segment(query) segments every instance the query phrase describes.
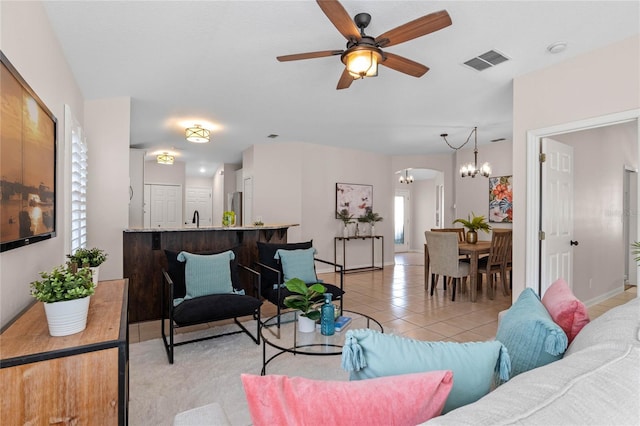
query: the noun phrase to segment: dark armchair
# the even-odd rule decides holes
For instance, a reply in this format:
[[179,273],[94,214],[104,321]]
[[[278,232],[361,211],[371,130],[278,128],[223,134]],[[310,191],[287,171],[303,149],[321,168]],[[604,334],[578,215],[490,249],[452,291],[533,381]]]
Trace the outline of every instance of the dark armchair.
[[[280,319],[281,309],[288,309],[284,304],[284,299],[291,294],[284,284],[287,279],[295,277],[303,279],[309,285],[318,282],[322,283],[332,295],[333,300],[340,301],[339,309],[341,314],[343,307],[344,283],[343,266],[329,261],[317,258],[313,255],[312,241],[297,243],[270,243],[258,242],[258,261],[255,266],[261,275],[260,296],[277,306],[277,325],[280,326]],[[315,267],[316,262],[333,266],[339,273],[339,283],[335,284],[326,283],[318,280],[316,276]],[[307,252],[305,258],[303,252]]]
[[[168,270],[163,270],[163,286],[161,296],[161,309],[162,315],[161,332],[169,362],[173,365],[174,357],[174,348],[181,345],[244,332],[258,345],[260,341],[260,308],[263,302],[255,297],[244,294],[244,290],[249,291],[249,284],[253,287],[252,294],[258,294],[260,286],[260,274],[251,268],[238,264],[232,251],[215,254],[195,254],[184,252],[165,251],[168,263]],[[240,330],[175,342],[176,330],[181,327],[232,319]],[[257,322],[254,335],[238,320],[243,317],[251,317]]]

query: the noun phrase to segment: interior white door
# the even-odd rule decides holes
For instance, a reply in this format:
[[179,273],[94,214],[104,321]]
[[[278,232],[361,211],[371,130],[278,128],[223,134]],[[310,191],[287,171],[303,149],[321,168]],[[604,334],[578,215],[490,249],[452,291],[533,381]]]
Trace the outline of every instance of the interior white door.
[[548,138],[542,138],[542,152],[546,158],[541,163],[541,231],[540,250],[541,256],[540,285],[540,295],[543,295],[547,288],[558,278],[563,278],[571,288],[573,271],[573,255],[572,251],[573,243],[573,147]]
[[182,228],[182,190],[180,185],[162,185],[150,184],[150,202],[145,204],[149,206],[150,228]]
[[395,252],[407,252],[410,246],[409,238],[410,232],[409,228],[410,224],[410,190],[396,190],[394,206],[394,244]]
[[212,189],[204,187],[187,187],[185,197],[185,224],[188,228],[197,226],[193,222],[194,213],[197,209],[198,213],[200,226],[212,226]]

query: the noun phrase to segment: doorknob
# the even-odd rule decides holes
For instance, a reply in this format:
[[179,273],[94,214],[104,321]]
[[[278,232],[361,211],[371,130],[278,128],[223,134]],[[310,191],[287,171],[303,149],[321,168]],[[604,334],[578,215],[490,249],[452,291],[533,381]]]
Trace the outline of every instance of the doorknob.
[[579,244],[579,242],[577,241],[571,240],[570,243],[572,246],[578,246]]

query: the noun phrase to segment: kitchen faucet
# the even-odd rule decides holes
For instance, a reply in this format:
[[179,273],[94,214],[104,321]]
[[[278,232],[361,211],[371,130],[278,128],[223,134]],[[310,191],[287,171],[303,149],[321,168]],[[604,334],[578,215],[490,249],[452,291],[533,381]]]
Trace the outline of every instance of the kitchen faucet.
[[192,221],[192,223],[196,223],[197,228],[199,228],[199,214],[198,210],[195,210],[194,213]]

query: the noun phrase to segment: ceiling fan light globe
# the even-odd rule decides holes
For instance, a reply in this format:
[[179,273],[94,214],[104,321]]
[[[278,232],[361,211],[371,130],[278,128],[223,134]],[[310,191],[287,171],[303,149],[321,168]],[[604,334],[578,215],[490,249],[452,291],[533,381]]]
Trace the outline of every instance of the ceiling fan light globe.
[[356,79],[367,77],[375,77],[378,73],[378,63],[382,60],[382,55],[377,49],[360,46],[355,46],[344,53],[341,60],[344,62],[349,73]]

